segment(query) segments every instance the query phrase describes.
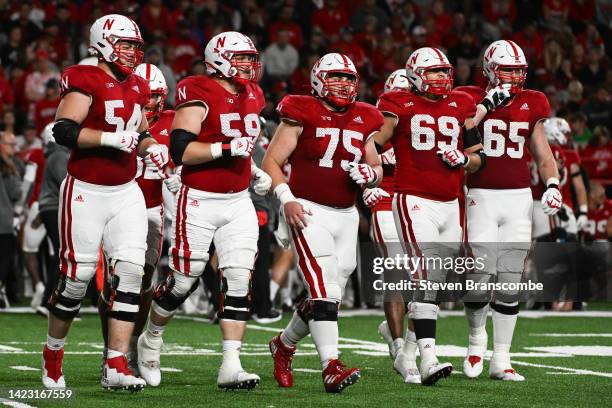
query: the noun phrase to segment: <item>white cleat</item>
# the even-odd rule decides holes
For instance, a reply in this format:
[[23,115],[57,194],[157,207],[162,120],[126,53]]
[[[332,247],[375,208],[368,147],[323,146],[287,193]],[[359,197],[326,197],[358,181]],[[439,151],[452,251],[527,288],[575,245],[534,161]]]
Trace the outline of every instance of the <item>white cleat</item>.
[[260,383],[260,378],[258,375],[246,372],[240,367],[237,369],[232,369],[222,365],[219,371],[217,382],[218,387],[227,390],[245,389],[250,390],[256,387]]
[[477,378],[482,373],[483,369],[483,357],[476,355],[468,355],[465,359],[463,363],[463,372],[467,378]]
[[506,381],[525,381],[525,377],[519,374],[512,368],[510,360],[509,354],[505,353],[501,354],[497,354],[494,353],[490,361],[489,370],[489,375],[491,379]]
[[416,361],[408,359],[405,353],[399,352],[395,358],[393,366],[396,372],[401,375],[405,383],[410,384],[421,384],[421,376],[416,364]]
[[117,357],[112,358],[105,361],[101,382],[102,387],[107,390],[127,390],[133,392],[141,391],[146,385],[145,380],[134,375],[134,373],[129,370],[126,356],[122,355]]
[[453,368],[451,363],[439,363],[438,361],[434,361],[429,363],[425,363],[421,362],[420,372],[421,374],[421,384],[426,386],[434,385],[439,379],[450,377]]
[[160,360],[161,348],[163,344],[163,340],[159,338],[159,344],[150,344],[150,343],[143,332],[138,338],[137,347],[137,363],[139,375],[143,378],[147,385],[154,387],[158,387],[161,381]]
[[503,370],[502,372],[494,372],[490,371],[489,374],[490,378],[498,380],[507,381],[515,381],[519,382],[521,381],[525,381],[525,377],[517,373],[513,368]]

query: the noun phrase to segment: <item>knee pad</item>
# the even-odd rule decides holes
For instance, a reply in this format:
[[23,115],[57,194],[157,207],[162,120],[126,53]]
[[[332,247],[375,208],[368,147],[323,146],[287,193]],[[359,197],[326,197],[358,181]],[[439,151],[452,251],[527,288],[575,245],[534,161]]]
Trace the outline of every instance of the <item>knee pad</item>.
[[84,298],[87,288],[88,282],[67,279],[66,275],[61,274],[57,287],[49,299],[48,304],[53,315],[62,320],[71,320],[76,317],[80,309],[82,299]]
[[517,315],[519,311],[519,305],[518,301],[509,303],[507,303],[497,300],[496,300],[490,304],[492,309],[501,314],[508,315]]
[[428,319],[437,320],[439,306],[433,303],[413,302],[410,305],[410,309],[408,314],[409,318],[415,320],[424,319]]
[[165,317],[169,317],[173,315],[181,304],[197,289],[199,283],[200,277],[186,276],[178,272],[169,274],[164,282],[157,286],[153,294],[153,298],[152,309],[159,315]]
[[321,300],[312,300],[313,321],[338,321],[338,307],[339,303]]
[[304,323],[308,324],[309,321],[313,319],[313,305],[309,298],[303,298],[296,306],[296,311],[298,315],[304,322]]
[[108,285],[106,285],[107,292],[104,297],[107,303],[108,311],[108,316],[122,321],[135,322],[138,313],[141,296],[142,276],[142,267],[136,264],[124,261],[117,261],[111,266]]
[[488,303],[489,302],[464,302],[464,306],[467,308],[474,310],[479,310],[485,307]]
[[226,268],[221,275],[221,296],[218,315],[219,319],[242,321],[247,321],[250,317],[251,293],[251,289],[250,285],[252,272],[249,270],[241,268]]

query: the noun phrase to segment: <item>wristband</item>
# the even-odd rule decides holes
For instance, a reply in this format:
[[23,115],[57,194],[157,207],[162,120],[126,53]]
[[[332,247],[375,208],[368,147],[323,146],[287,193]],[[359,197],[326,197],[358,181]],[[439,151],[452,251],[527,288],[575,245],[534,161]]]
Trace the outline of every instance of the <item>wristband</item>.
[[287,183],[282,183],[277,186],[274,190],[274,194],[279,200],[283,206],[287,203],[293,201],[297,201],[296,197],[293,195]]
[[217,159],[221,157],[223,155],[222,148],[222,143],[220,142],[216,142],[218,143],[212,143],[210,147],[210,149],[211,155],[213,159]]
[[588,206],[586,205],[580,205],[579,208],[579,214],[585,214],[585,216],[588,212]]
[[559,189],[559,179],[555,177],[551,177],[547,179],[546,184],[547,188],[556,188],[558,191]]

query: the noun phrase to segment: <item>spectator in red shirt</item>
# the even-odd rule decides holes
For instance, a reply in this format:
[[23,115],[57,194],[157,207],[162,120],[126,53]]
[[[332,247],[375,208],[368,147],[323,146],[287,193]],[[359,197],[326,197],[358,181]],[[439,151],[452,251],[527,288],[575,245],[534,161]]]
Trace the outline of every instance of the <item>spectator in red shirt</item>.
[[442,44],[447,50],[453,48],[459,43],[461,38],[463,34],[466,30],[466,23],[465,14],[458,12],[453,15],[452,21],[452,25],[450,29],[442,39]]
[[339,34],[339,30],[343,27],[349,25],[349,16],[344,7],[341,6],[339,0],[326,0],[323,8],[316,11],[313,15],[311,21],[312,25],[318,27],[327,35]]
[[436,30],[439,31],[441,36],[446,35],[450,30],[453,24],[453,20],[450,14],[445,10],[445,6],[443,0],[437,0],[433,3],[430,15],[434,19],[435,23]]
[[55,79],[49,79],[46,84],[45,97],[36,103],[35,108],[35,115],[34,115],[37,133],[38,135],[42,134],[42,131],[46,125],[54,120],[56,111],[60,101],[58,81]]
[[[167,43],[167,48],[174,48],[175,60],[172,66],[175,73],[180,77],[187,75],[190,71],[193,58],[197,56],[201,56],[201,48],[199,43],[191,37],[191,24],[186,20],[178,21],[177,30],[177,35],[171,38]],[[169,64],[169,60],[165,61]]]
[[570,2],[569,20],[574,32],[578,32],[583,30],[586,24],[587,24],[591,21],[594,21],[595,15],[595,0],[574,0]]
[[560,32],[564,31],[571,32],[571,31],[567,24],[570,7],[570,2],[567,0],[544,0],[543,7],[543,18],[545,27],[552,31]]
[[483,5],[484,9],[484,16],[486,21],[483,25],[486,31],[494,38],[498,38],[503,37],[512,32],[512,28],[516,19],[516,14],[517,14],[515,2],[510,0],[485,0]]
[[27,75],[25,81],[25,95],[29,104],[29,112],[33,113],[34,105],[45,96],[45,86],[48,80],[53,78],[59,81],[60,75],[56,67],[51,64],[47,51],[40,49],[36,53],[35,69]]
[[296,50],[300,50],[304,46],[303,34],[300,26],[292,21],[294,12],[293,6],[287,4],[281,8],[279,17],[275,22],[270,25],[268,33],[269,42],[272,43],[278,41],[278,33],[282,30],[287,31],[289,36],[289,42]]
[[376,22],[376,32],[379,33],[389,26],[389,18],[385,12],[376,6],[376,0],[364,0],[362,7],[357,8],[351,17],[351,26],[357,31],[361,31],[364,29],[367,18],[373,18]]
[[305,95],[309,95],[311,91],[310,77],[311,69],[320,57],[318,54],[311,53],[306,56],[306,58],[302,58],[300,65],[294,72],[289,81],[291,94]]
[[170,13],[166,6],[164,6],[162,0],[149,0],[145,6],[141,10],[138,22],[139,27],[142,31],[142,33],[146,40],[155,37],[169,37],[171,27]]
[[13,90],[11,85],[5,78],[3,70],[0,69],[0,117],[6,109],[11,109],[14,102]]
[[594,24],[589,23],[583,32],[577,35],[576,42],[581,44],[585,50],[597,49],[603,53],[605,52],[605,45],[602,37]]
[[605,179],[612,178],[612,143],[609,130],[603,126],[596,126],[587,146],[582,150],[581,155],[583,159],[583,164],[592,178]]
[[366,62],[366,57],[365,52],[359,43],[354,38],[352,29],[349,25],[340,29],[340,38],[337,42],[330,44],[328,48],[330,52],[337,52],[345,54],[351,59],[358,70],[361,70],[364,66]]
[[530,22],[525,25],[522,31],[518,32],[513,36],[513,40],[521,47],[524,52],[526,59],[530,65],[537,65],[541,64],[544,47],[544,40],[542,35],[538,31],[536,24],[534,22]]

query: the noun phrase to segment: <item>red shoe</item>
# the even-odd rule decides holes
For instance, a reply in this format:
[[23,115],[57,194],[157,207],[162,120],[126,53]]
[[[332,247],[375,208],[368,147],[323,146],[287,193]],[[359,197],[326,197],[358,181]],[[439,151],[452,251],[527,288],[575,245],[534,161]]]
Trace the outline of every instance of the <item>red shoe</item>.
[[357,368],[347,368],[341,363],[339,359],[333,359],[335,360],[330,360],[322,375],[326,392],[331,393],[338,393],[348,386],[355,384],[359,381],[360,375],[360,370]]
[[64,353],[64,349],[62,349],[55,351],[49,349],[46,344],[43,349],[42,364],[42,379],[43,385],[47,388],[65,388],[66,386],[62,371],[62,364]]
[[129,368],[125,355],[112,358],[107,358],[104,363],[103,372],[101,379],[101,384],[104,389],[111,390],[122,389],[137,392],[143,389],[146,385],[145,380],[136,376]]
[[296,349],[295,347],[290,347],[282,343],[279,332],[279,335],[275,336],[269,343],[270,352],[271,352],[274,363],[274,377],[280,387],[289,388],[293,386],[292,360]]

